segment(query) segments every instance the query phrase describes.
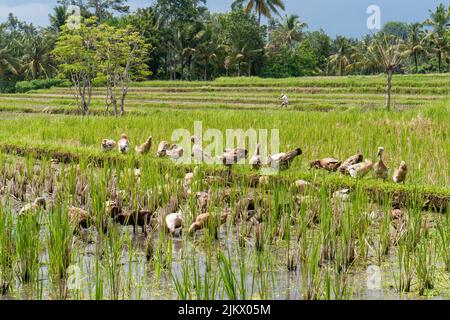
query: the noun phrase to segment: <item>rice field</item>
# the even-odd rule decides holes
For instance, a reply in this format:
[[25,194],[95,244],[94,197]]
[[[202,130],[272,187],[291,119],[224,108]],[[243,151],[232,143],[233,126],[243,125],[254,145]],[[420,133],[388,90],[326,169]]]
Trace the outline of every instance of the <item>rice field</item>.
[[[222,78],[212,82],[146,82],[134,84],[129,93],[124,118],[115,118],[105,113],[104,88],[95,88],[91,116],[79,116],[70,88],[55,88],[20,94],[0,95],[0,299],[302,299],[306,300],[389,299],[450,299],[450,293],[450,142],[449,75],[395,76],[393,83],[393,112],[384,111],[384,77],[327,77],[288,79]],[[173,142],[172,133],[181,128],[193,134],[199,121],[204,131],[215,128],[224,135],[228,129],[279,129],[279,152],[301,148],[302,153],[289,163],[289,168],[276,174],[254,169],[248,163],[255,146],[247,146],[249,154],[244,164],[234,166],[174,163],[170,158],[157,157],[159,141]],[[378,180],[373,171],[359,178],[310,167],[312,160],[332,157],[342,161],[360,151],[365,159],[376,161],[379,146],[384,148],[384,161],[389,168],[389,179]],[[102,139],[119,140],[125,132],[130,143],[129,154],[120,154],[117,147],[107,153],[101,150]],[[403,160],[408,168],[405,183],[394,183],[392,176]],[[153,143],[148,154],[139,154],[134,150],[151,135]],[[290,108],[279,108],[281,92],[289,95]]]

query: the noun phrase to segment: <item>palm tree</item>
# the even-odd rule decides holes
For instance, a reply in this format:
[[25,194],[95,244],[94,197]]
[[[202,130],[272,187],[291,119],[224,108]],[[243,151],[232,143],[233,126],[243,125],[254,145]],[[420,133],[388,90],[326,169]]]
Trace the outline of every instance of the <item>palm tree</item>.
[[307,23],[301,23],[298,15],[286,15],[282,23],[276,32],[279,34],[284,43],[288,44],[289,48],[293,44],[301,41],[303,37],[303,29],[308,27]]
[[408,26],[408,36],[405,45],[405,55],[413,58],[415,66],[415,73],[418,73],[418,55],[423,52],[425,52],[425,42],[426,38],[423,29],[423,23],[413,23]]
[[362,66],[368,65],[373,66],[378,66],[383,69],[387,75],[386,96],[386,106],[388,111],[390,111],[391,101],[391,97],[392,79],[394,70],[400,66],[405,56],[405,53],[401,51],[404,46],[400,38],[390,35],[381,32],[372,42],[372,44],[367,49],[365,54],[361,56],[359,61],[356,63]]
[[44,36],[38,35],[37,34],[27,39],[23,39],[24,43],[25,51],[24,49],[25,54],[21,58],[21,66],[23,70],[23,73],[26,79],[33,80],[39,78],[49,78],[49,71],[53,68],[51,64],[50,50],[50,46],[49,39]]
[[196,53],[196,57],[203,66],[203,80],[206,81],[208,77],[208,68],[212,60],[217,59],[217,54],[216,52],[218,48],[213,38],[213,29],[211,23],[205,25],[203,30],[198,33],[195,37],[199,44],[198,44]]
[[0,75],[3,75],[8,72],[14,75],[18,75],[17,67],[18,61],[13,55],[10,50],[8,46],[4,46],[6,47],[0,48]]
[[338,72],[339,76],[345,75],[345,70],[351,66],[351,54],[352,48],[348,40],[344,37],[338,36],[335,41],[336,49],[336,53],[329,57],[329,63],[333,65]]
[[442,3],[437,8],[435,12],[430,11],[430,17],[425,23],[433,28],[433,31],[427,35],[427,39],[429,39],[435,53],[436,53],[438,61],[438,69],[439,73],[441,72],[442,60],[446,58],[445,56],[450,48],[450,44],[447,38],[446,34],[448,26],[450,22],[450,14]]
[[53,14],[49,14],[50,23],[50,27],[57,32],[60,32],[61,28],[66,22],[68,16],[67,13],[67,8],[64,6],[56,6],[55,8],[54,6],[54,10]]
[[267,18],[272,18],[272,13],[279,14],[278,9],[285,10],[285,6],[283,0],[235,0],[232,6],[241,6],[245,1],[247,4],[245,7],[245,12],[248,13],[255,11],[255,13],[258,17],[258,23],[261,24],[261,19],[263,15]]

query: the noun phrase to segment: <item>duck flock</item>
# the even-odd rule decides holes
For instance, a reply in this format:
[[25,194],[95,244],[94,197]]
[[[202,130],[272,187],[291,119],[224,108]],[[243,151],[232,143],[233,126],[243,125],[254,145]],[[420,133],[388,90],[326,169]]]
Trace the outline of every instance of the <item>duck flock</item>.
[[[376,178],[386,181],[389,177],[390,170],[385,163],[383,159],[384,148],[379,146],[377,154],[378,161],[374,163],[369,159],[364,159],[363,155],[360,151],[356,154],[343,161],[331,157],[315,160],[310,163],[310,168],[323,169],[332,172],[338,172],[344,175],[348,175],[354,178],[361,178],[365,176],[373,170]],[[264,158],[261,154],[261,145],[257,144],[254,154],[249,160],[249,164],[254,170],[258,170],[264,167],[271,167],[277,169],[288,169],[295,158],[302,154],[302,148],[297,148],[290,151],[274,154]],[[248,157],[248,150],[242,148],[226,149],[224,153],[216,158],[224,165],[229,167],[240,162]],[[176,161],[182,158],[184,154],[184,149],[176,144],[171,144],[166,141],[162,141],[158,146],[156,154],[159,157],[169,157]],[[108,139],[103,139],[101,146],[102,150],[106,152],[111,151],[117,146],[120,153],[125,154],[130,153],[130,142],[126,134],[122,134],[121,138],[117,144],[114,140]],[[204,151],[201,146],[199,140],[196,136],[192,136],[191,140],[193,144],[191,155],[195,160],[207,162],[213,160],[212,156]],[[401,161],[400,165],[394,172],[392,179],[395,183],[405,183],[406,177],[408,169],[405,161]],[[143,155],[150,152],[152,144],[152,135],[143,143],[135,148],[136,153]]]
[[[180,236],[186,219],[182,206],[190,203],[191,195],[194,197],[199,214],[194,217],[194,221],[188,229],[191,235],[217,219],[211,217],[219,217],[222,224],[226,222],[231,213],[233,207],[240,211],[240,216],[252,217],[258,215],[256,207],[258,200],[256,190],[241,195],[232,203],[231,191],[226,182],[227,177],[217,176],[210,176],[202,177],[207,185],[211,185],[215,181],[224,182],[225,188],[214,191],[210,188],[206,191],[200,192],[193,192],[200,169],[197,165],[192,172],[186,173],[184,180],[180,181],[181,193],[174,192],[177,186],[169,184],[160,187],[168,192],[170,198],[168,202],[161,202],[160,196],[163,190],[150,191],[149,198],[156,196],[156,203],[143,203],[139,205],[139,209],[127,205],[127,190],[117,190],[117,181],[107,188],[107,200],[105,205],[106,217],[122,225],[133,226],[135,232],[138,225],[147,236],[147,230],[162,227],[173,236]],[[310,169],[322,169],[331,172],[336,172],[356,178],[362,178],[373,170],[376,178],[387,180],[389,176],[389,169],[383,160],[384,148],[380,147],[377,154],[378,160],[374,165],[371,160],[365,159],[360,151],[344,161],[331,158],[318,159],[310,162]],[[89,186],[87,179],[77,178],[76,192],[80,199],[80,203],[83,207],[68,206],[68,216],[75,226],[74,233],[96,224],[96,217],[88,210],[89,204]],[[258,144],[254,154],[249,160],[250,165],[255,171],[265,166],[287,170],[294,159],[303,153],[300,147],[287,152],[275,154],[263,159],[260,153],[262,145]],[[183,148],[163,140],[159,145],[156,153],[157,157],[169,157],[178,161],[184,154]],[[226,150],[218,159],[229,168],[248,156],[248,150],[238,148],[230,150]],[[113,151],[117,146],[119,153],[126,154],[130,152],[131,146],[126,134],[123,134],[118,142],[107,139],[102,141],[101,146],[104,151]],[[296,199],[299,205],[306,202],[314,204],[315,200],[314,196],[303,195],[306,191],[316,189],[311,183],[303,180],[297,180],[292,186],[300,196]],[[46,209],[47,198],[38,197],[31,203],[25,204],[19,212],[19,216]],[[211,157],[202,150],[197,137],[193,136],[191,140],[194,144],[191,151],[192,156],[197,159],[204,160]],[[397,183],[405,183],[407,168],[403,160],[400,167],[395,171],[392,180]],[[143,144],[136,146],[135,151],[139,154],[146,154],[150,153],[152,145],[151,135]],[[348,201],[350,197],[350,189],[335,191],[332,198],[341,201]],[[268,175],[256,175],[255,185],[267,185],[270,179]],[[138,184],[140,183],[140,169],[135,169],[134,175]],[[224,203],[224,206],[210,211],[213,203]],[[107,232],[108,225],[106,221],[100,228]],[[269,208],[269,204],[264,204],[261,208]],[[55,194],[55,186],[50,188]]]

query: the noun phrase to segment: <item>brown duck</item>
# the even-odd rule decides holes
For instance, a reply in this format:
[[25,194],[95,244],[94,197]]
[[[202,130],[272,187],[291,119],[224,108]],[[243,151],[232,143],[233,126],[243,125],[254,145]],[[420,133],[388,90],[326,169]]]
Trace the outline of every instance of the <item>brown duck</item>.
[[310,168],[323,169],[327,170],[328,171],[337,171],[337,169],[341,166],[342,162],[336,159],[332,158],[323,158],[325,159],[315,160],[310,163]]
[[294,159],[302,154],[302,150],[299,148],[297,148],[293,150],[285,153],[281,153],[269,156],[268,162],[271,167],[275,169],[289,169],[290,166]]
[[384,150],[383,146],[378,148],[378,152],[377,154],[378,160],[374,165],[375,177],[381,179],[386,180],[388,177],[389,173],[389,169],[384,163],[382,158]]
[[167,154],[167,150],[168,150],[170,146],[169,142],[166,141],[162,141],[158,146],[157,152],[157,156],[160,157],[165,157]]
[[138,145],[135,149],[138,154],[146,154],[150,151],[152,144],[152,136],[150,136],[144,143],[139,146]]
[[[210,213],[203,213],[205,214],[200,214],[196,219],[194,223],[190,226],[189,232],[191,235],[197,231],[202,229],[207,226],[207,225],[210,221],[211,215]],[[229,214],[229,210],[224,210],[226,211],[222,212],[220,220],[221,220],[221,224],[225,223],[227,219]],[[214,213],[212,216],[214,217]]]
[[408,171],[405,161],[402,161],[399,168],[395,170],[393,178],[393,181],[397,183],[405,183],[406,176]]
[[45,198],[41,197],[38,197],[31,203],[25,205],[19,212],[19,216],[21,216],[30,213],[34,213],[42,209],[46,210],[46,202]]
[[72,206],[68,208],[68,214],[70,223],[74,226],[76,230],[78,230],[82,228],[86,229],[88,227],[90,214],[89,216],[89,214],[86,210]]
[[361,163],[363,160],[363,156],[361,152],[359,150],[358,153],[356,155],[352,156],[346,160],[339,166],[338,171],[342,174],[348,175],[349,174],[348,170],[347,170],[349,166],[359,163]]
[[219,159],[222,163],[224,165],[228,167],[231,167],[232,165],[237,163],[242,160],[247,158],[248,152],[248,150],[241,148],[237,148],[230,150],[226,151],[223,155],[219,157]]
[[107,139],[103,139],[102,143],[101,144],[102,151],[106,152],[111,151],[115,148],[116,144],[117,143],[113,140]]
[[257,144],[256,148],[255,153],[250,160],[250,164],[254,170],[259,170],[262,164],[262,161],[260,153],[261,144]]

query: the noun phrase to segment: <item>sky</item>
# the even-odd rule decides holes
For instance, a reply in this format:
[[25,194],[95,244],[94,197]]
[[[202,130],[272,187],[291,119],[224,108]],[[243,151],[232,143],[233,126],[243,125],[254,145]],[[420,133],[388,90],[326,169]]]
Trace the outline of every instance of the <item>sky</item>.
[[[331,36],[342,35],[349,37],[360,37],[370,32],[367,26],[368,15],[367,8],[371,5],[376,5],[380,8],[381,18],[381,24],[390,21],[414,22],[423,21],[429,16],[428,9],[435,9],[441,2],[450,7],[450,0],[285,0],[286,8],[286,13],[299,15],[301,20],[308,23],[310,31],[322,29]],[[48,25],[48,15],[56,4],[58,0],[0,0],[0,22],[4,22],[10,11],[20,19],[37,25],[44,26]],[[207,0],[207,5],[212,12],[224,12],[229,11],[232,0]],[[129,0],[129,4],[132,10],[150,5],[153,0]]]

